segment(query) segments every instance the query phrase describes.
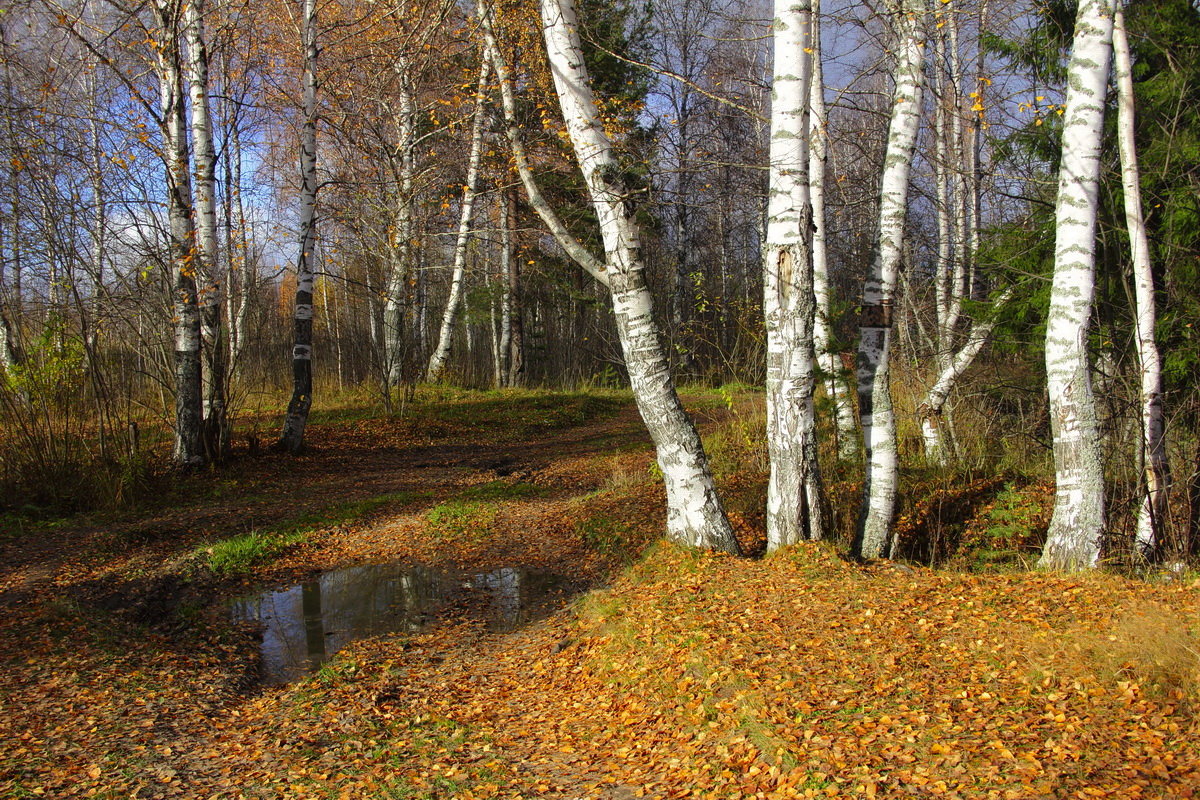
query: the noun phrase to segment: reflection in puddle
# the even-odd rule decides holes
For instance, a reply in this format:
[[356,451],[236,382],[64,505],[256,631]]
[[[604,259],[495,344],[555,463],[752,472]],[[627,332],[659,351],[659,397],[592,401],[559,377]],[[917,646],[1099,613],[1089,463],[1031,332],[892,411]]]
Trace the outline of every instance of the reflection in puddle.
[[527,608],[561,583],[555,577],[508,568],[467,577],[455,576],[424,567],[395,564],[358,565],[322,574],[313,582],[234,601],[230,609],[234,620],[259,622],[263,627],[262,671],[265,684],[286,683],[312,671],[351,641],[379,634],[418,630],[433,617],[434,611],[455,594],[485,593],[490,603],[486,613],[494,629],[510,629],[527,620]]

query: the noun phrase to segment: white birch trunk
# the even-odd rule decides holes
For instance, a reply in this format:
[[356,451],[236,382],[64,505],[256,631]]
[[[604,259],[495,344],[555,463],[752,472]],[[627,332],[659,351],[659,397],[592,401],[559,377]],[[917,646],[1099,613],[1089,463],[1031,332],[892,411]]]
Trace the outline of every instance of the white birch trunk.
[[317,73],[318,61],[316,0],[303,0],[301,37],[304,54],[302,111],[305,115],[300,144],[301,191],[300,196],[300,223],[297,262],[297,283],[294,313],[294,343],[292,356],[293,376],[293,392],[287,410],[280,445],[290,453],[298,453],[303,447],[304,432],[312,402],[312,341],[313,321],[314,261],[316,237],[315,216],[317,189]]
[[435,382],[440,379],[450,352],[454,329],[462,300],[462,287],[466,264],[467,247],[470,235],[477,189],[480,158],[482,147],[485,110],[485,91],[489,73],[489,64],[485,55],[481,64],[472,127],[466,179],[463,192],[459,223],[454,251],[451,283],[447,304],[441,323],[438,341],[430,358],[426,372],[426,381]]
[[0,370],[7,370],[20,363],[20,359],[15,340],[7,317],[0,308]]
[[209,96],[209,63],[202,16],[202,0],[190,0],[184,4],[187,50],[188,82],[191,101],[191,127],[194,167],[194,208],[197,240],[196,257],[196,273],[201,285],[199,299],[204,357],[202,364],[203,406],[206,447],[212,457],[219,459],[227,448],[229,432],[226,416],[226,345],[222,323],[222,300],[219,276],[216,189],[216,161]]
[[[812,5],[810,116],[809,182],[812,211],[812,230],[811,243],[813,286],[816,307],[813,328],[814,347],[825,384],[826,393],[833,407],[839,458],[851,462],[858,453],[858,432],[854,405],[839,354],[833,350],[830,320],[830,295],[826,233],[825,176],[828,153],[828,122],[824,94],[820,18],[820,0],[813,0]],[[725,290],[723,280],[722,297]]]
[[[948,4],[940,6],[936,17],[940,27],[934,43],[937,95],[935,99],[935,172],[938,243],[934,282],[936,322],[935,357],[938,373],[918,408],[925,459],[931,463],[945,465],[949,457],[944,409],[950,393],[989,339],[995,322],[963,325],[962,302],[971,297],[974,283],[965,266],[974,263],[978,244],[975,220],[977,189],[973,157],[974,134],[969,147],[963,136],[963,99],[961,93],[961,66],[958,51],[958,10]],[[996,304],[1002,304],[1009,297],[1006,293]],[[943,63],[948,65],[948,75],[940,68]],[[970,112],[974,120],[977,115],[973,108]]]
[[488,57],[496,74],[500,90],[507,137],[515,166],[531,206],[541,219],[557,243],[567,255],[603,285],[609,286],[607,267],[573,237],[541,193],[528,161],[516,113],[516,103],[511,72],[499,48],[490,11],[484,1],[478,4],[478,14],[484,34]]
[[1105,522],[1105,503],[1098,420],[1087,356],[1087,341],[1094,296],[1095,252],[1101,141],[1112,37],[1112,15],[1108,0],[1080,0],[1072,56],[1069,64],[1056,214],[1055,264],[1046,338],[1045,353],[1056,478],[1055,504],[1040,567],[1068,571],[1094,567],[1098,563]]
[[97,111],[98,106],[97,85],[94,73],[86,77],[86,85],[90,98],[90,118],[88,122],[88,134],[90,177],[94,209],[92,250],[91,255],[91,275],[93,283],[92,320],[85,332],[85,341],[92,347],[97,347],[100,333],[99,322],[105,312],[106,294],[104,273],[107,256],[108,203],[103,170],[104,153],[100,131],[101,125]]
[[[949,101],[947,81],[942,69],[935,69],[935,121],[933,133],[935,140],[935,200],[938,242],[935,269],[936,354],[935,359],[939,370],[944,370],[949,363],[952,346],[953,330],[950,320],[954,244],[951,222],[951,206],[948,177],[950,161],[948,110]],[[939,27],[934,38],[934,63],[937,68],[944,62],[946,39],[943,27]],[[939,11],[936,18],[939,24],[943,23],[944,9]]]
[[1170,475],[1166,454],[1164,420],[1161,392],[1161,360],[1155,339],[1156,305],[1148,239],[1141,201],[1139,168],[1135,142],[1134,94],[1130,51],[1121,0],[1114,0],[1114,64],[1118,97],[1118,131],[1125,216],[1130,242],[1136,306],[1136,334],[1140,371],[1140,390],[1145,479],[1144,495],[1137,515],[1136,542],[1140,554],[1148,559],[1155,555],[1166,508]]
[[879,231],[877,251],[863,289],[857,374],[865,460],[864,497],[853,551],[859,558],[876,558],[883,555],[888,541],[894,509],[898,470],[895,418],[890,395],[889,356],[896,277],[900,265],[908,199],[909,177],[919,124],[923,78],[924,43],[923,4],[918,0],[897,0],[888,7],[897,39],[894,95],[881,186]]
[[156,0],[153,7],[158,37],[155,49],[167,177],[167,198],[171,251],[175,351],[174,355],[176,404],[173,456],[177,464],[190,467],[203,464],[205,459],[202,435],[201,348],[200,317],[195,279],[195,234],[192,215],[192,195],[183,75],[178,40],[181,22],[181,5],[173,0]]
[[770,473],[767,498],[767,551],[823,535],[813,407],[814,363],[813,325],[816,314],[811,251],[812,215],[809,181],[809,109],[812,77],[810,53],[812,10],[808,0],[779,0],[774,8],[774,66],[771,121],[768,213],[764,249],[764,310],[767,338],[766,404]]
[[[231,185],[227,190],[233,193],[236,213],[238,234],[236,240],[237,261],[239,266],[239,293],[235,312],[230,313],[230,363],[237,369],[246,343],[246,333],[257,276],[254,269],[254,262],[248,253],[249,243],[245,207],[241,191],[243,163],[243,153],[240,133],[236,121],[229,129],[230,144],[232,148]],[[235,272],[232,246],[227,258],[230,276]]]
[[502,293],[500,315],[499,368],[495,383],[498,388],[512,385],[510,379],[511,352],[513,341],[513,309],[515,297],[513,275],[513,263],[509,225],[509,195],[507,191],[497,194],[500,243],[499,258],[499,267]]
[[582,55],[574,7],[570,0],[543,0],[541,6],[545,40],[556,90],[572,144],[600,222],[608,264],[607,269],[618,332],[639,411],[655,445],[667,495],[667,529],[669,538],[680,544],[737,553],[739,547],[718,496],[698,433],[676,395],[658,330],[653,318],[651,296],[645,281],[640,254],[633,195],[623,179],[610,142],[603,129]]
[[976,55],[975,96],[968,119],[970,135],[966,144],[969,170],[968,194],[969,200],[968,245],[971,256],[967,281],[967,297],[976,298],[983,289],[978,257],[980,249],[982,218],[982,187],[983,169],[981,156],[983,144],[985,93],[990,81],[986,75],[984,35],[989,23],[989,0],[980,0],[976,28]]
[[395,215],[389,247],[389,271],[384,285],[383,348],[387,386],[394,387],[402,382],[405,371],[404,338],[410,274],[413,268],[413,242],[414,144],[416,132],[416,116],[415,103],[410,80],[408,59],[399,54],[393,67],[399,77],[396,120],[397,130],[398,179]]
[[968,227],[966,171],[963,135],[964,126],[962,101],[962,72],[959,48],[958,24],[959,10],[948,3],[949,13],[944,16],[949,41],[947,50],[949,71],[950,113],[948,117],[948,142],[952,168],[951,173],[951,199],[953,212],[950,219],[954,245],[952,288],[949,313],[945,324],[952,331],[957,328],[962,310],[962,301],[967,292],[968,260]]

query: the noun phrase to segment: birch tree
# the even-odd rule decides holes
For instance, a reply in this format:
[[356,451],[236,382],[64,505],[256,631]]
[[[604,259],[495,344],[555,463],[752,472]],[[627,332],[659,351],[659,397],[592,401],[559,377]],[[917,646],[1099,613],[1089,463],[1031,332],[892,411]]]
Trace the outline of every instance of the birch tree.
[[767,336],[767,371],[766,378],[767,436],[770,466],[767,501],[767,550],[823,536],[820,484],[815,442],[813,325],[816,314],[812,259],[813,212],[809,183],[809,111],[812,76],[812,8],[809,0],[779,0],[775,5],[773,86],[771,119],[769,189],[764,261],[764,312]]
[[194,466],[205,462],[202,428],[201,324],[196,281],[196,245],[193,215],[187,115],[180,38],[183,26],[182,5],[178,0],[155,0],[151,8],[154,18],[154,58],[160,93],[160,114],[166,172],[167,206],[170,234],[171,275],[174,321],[175,417],[174,460],[181,465]]
[[1122,0],[1112,0],[1114,5],[1113,48],[1117,95],[1117,127],[1125,216],[1131,251],[1135,300],[1135,333],[1140,374],[1141,425],[1145,485],[1137,516],[1136,542],[1140,555],[1148,559],[1153,557],[1160,538],[1161,524],[1165,514],[1170,476],[1165,444],[1164,418],[1161,394],[1162,379],[1161,360],[1155,337],[1157,315],[1148,236],[1142,206],[1138,158],[1135,143],[1135,116],[1131,58]]
[[639,250],[639,230],[635,221],[636,191],[625,180],[601,121],[584,62],[575,9],[571,0],[541,0],[543,32],[555,88],[572,145],[598,217],[606,255],[606,269],[620,342],[639,411],[654,443],[667,494],[667,530],[669,538],[681,544],[736,553],[740,550],[719,498],[698,433],[677,397],[657,327]]
[[831,297],[828,260],[825,176],[828,158],[829,136],[822,59],[820,0],[812,0],[812,19],[811,52],[812,72],[809,107],[809,161],[808,176],[812,218],[811,248],[815,315],[813,325],[814,350],[823,376],[826,394],[833,406],[838,455],[843,460],[852,461],[858,452],[855,410],[839,355],[834,349],[830,315]]
[[201,330],[204,354],[202,366],[203,408],[206,447],[211,457],[219,459],[228,447],[229,431],[226,407],[226,343],[222,321],[221,284],[219,277],[217,217],[216,155],[209,92],[209,57],[204,25],[202,0],[189,0],[184,6],[186,32],[188,85],[191,102],[191,132],[194,167],[194,204],[197,241],[196,256],[196,273],[202,284],[198,297],[201,313]]
[[1054,508],[1040,564],[1042,568],[1069,571],[1093,567],[1098,563],[1105,520],[1105,502],[1099,427],[1086,351],[1095,289],[1095,239],[1104,111],[1113,33],[1112,7],[1109,0],[1079,0],[1064,112],[1056,214],[1055,262],[1045,344],[1045,356],[1056,483]]
[[520,385],[524,375],[524,340],[523,323],[520,299],[520,267],[514,255],[511,228],[513,216],[512,208],[515,204],[515,188],[502,193],[498,200],[500,239],[500,272],[503,282],[501,309],[501,337],[500,344],[502,372],[497,381],[498,386],[515,387]]
[[888,9],[896,44],[893,99],[881,186],[877,248],[863,288],[860,324],[857,375],[865,461],[864,494],[853,551],[860,558],[876,558],[884,554],[894,510],[898,470],[895,418],[890,394],[889,353],[896,282],[901,259],[908,201],[909,179],[918,129],[923,88],[924,38],[923,3],[919,0],[890,0]]
[[554,239],[567,255],[602,285],[609,286],[609,277],[606,265],[586,248],[572,235],[542,193],[533,173],[524,144],[524,140],[517,117],[514,81],[510,68],[499,47],[496,37],[496,24],[491,7],[485,2],[480,1],[477,8],[488,56],[495,72],[499,88],[506,135],[513,160],[513,165],[517,172],[530,204]]
[[441,376],[450,353],[453,333],[462,301],[462,286],[465,273],[467,250],[470,235],[477,189],[480,159],[482,148],[485,117],[486,89],[490,67],[486,54],[481,60],[476,98],[472,120],[471,141],[454,250],[451,283],[447,303],[440,326],[438,342],[430,358],[426,372],[426,381],[436,382]]
[[[935,86],[934,162],[937,229],[937,249],[935,261],[935,376],[918,408],[925,458],[932,463],[945,465],[949,459],[947,403],[956,385],[980,354],[990,338],[997,322],[985,319],[972,320],[963,312],[964,304],[975,296],[980,280],[975,268],[979,246],[979,214],[978,133],[984,113],[982,92],[986,82],[976,79],[975,90],[965,96],[959,38],[959,10],[957,0],[936,4],[937,35],[933,39]],[[988,9],[985,1],[979,9],[979,27],[984,27]],[[994,309],[1006,302],[1010,293],[1005,291],[996,301]]]
[[303,447],[304,433],[312,401],[312,351],[314,274],[313,261],[316,238],[315,213],[317,190],[317,75],[318,61],[316,0],[303,0],[301,21],[301,42],[303,51],[302,100],[303,125],[300,138],[300,170],[301,174],[300,215],[297,261],[297,284],[294,308],[294,340],[292,356],[293,390],[288,406],[280,442],[281,447],[292,453],[298,453]]
[[414,230],[413,205],[415,186],[415,148],[417,133],[416,103],[409,59],[404,52],[397,54],[393,67],[397,78],[396,109],[394,113],[397,139],[392,158],[395,164],[396,184],[394,218],[390,227],[388,254],[388,271],[384,288],[383,338],[384,371],[387,388],[397,386],[403,381],[405,366],[404,338],[410,279],[414,260]]
[[16,338],[13,333],[13,327],[8,320],[8,315],[0,309],[0,372],[21,364],[22,360]]

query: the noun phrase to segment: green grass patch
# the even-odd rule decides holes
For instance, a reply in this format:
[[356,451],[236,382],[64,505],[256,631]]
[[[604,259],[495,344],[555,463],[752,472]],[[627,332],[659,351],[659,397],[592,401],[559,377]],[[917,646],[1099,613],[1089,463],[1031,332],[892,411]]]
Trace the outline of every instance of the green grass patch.
[[230,576],[247,572],[260,563],[278,555],[290,547],[303,541],[316,531],[360,522],[385,506],[407,504],[423,497],[428,493],[398,492],[338,503],[319,510],[310,511],[270,527],[251,531],[201,546],[198,550],[202,560],[211,571],[221,576]]
[[204,549],[207,565],[216,575],[227,576],[247,572],[255,565],[279,553],[306,538],[306,534],[299,531],[283,534],[275,534],[271,532],[252,531],[212,544]]
[[499,504],[508,501],[520,501],[543,496],[548,490],[533,484],[521,482],[492,481],[465,488],[455,497],[435,505],[425,513],[425,519],[432,533],[442,539],[482,539],[488,536],[499,515]]
[[547,489],[527,482],[520,482],[493,481],[469,487],[459,493],[458,499],[466,501],[493,501],[522,500],[540,497],[547,493]]
[[628,400],[628,395],[617,392],[592,393],[536,392],[508,390],[499,390],[494,392],[459,393],[454,397],[423,409],[434,421],[459,426],[488,429],[498,432],[506,432],[519,437],[560,430],[605,419],[616,413]]
[[456,498],[436,505],[427,512],[425,518],[432,532],[442,539],[482,539],[488,535],[497,517],[497,508],[493,502],[461,499]]

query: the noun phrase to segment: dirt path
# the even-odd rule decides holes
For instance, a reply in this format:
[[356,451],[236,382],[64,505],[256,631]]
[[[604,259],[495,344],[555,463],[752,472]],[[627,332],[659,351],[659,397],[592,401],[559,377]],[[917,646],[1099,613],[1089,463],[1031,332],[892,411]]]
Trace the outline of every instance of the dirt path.
[[377,513],[380,524],[338,529],[336,537],[322,537],[279,565],[278,575],[257,575],[258,579],[286,580],[285,571],[321,570],[355,559],[402,557],[410,553],[403,526],[415,513],[467,486],[495,480],[530,481],[562,495],[594,489],[606,476],[596,473],[595,457],[614,451],[642,450],[646,440],[634,408],[605,408],[602,416],[586,425],[547,429],[534,437],[496,427],[480,436],[472,432],[470,419],[453,426],[416,419],[365,419],[348,424],[315,425],[309,430],[309,450],[299,459],[272,453],[240,458],[219,473],[182,477],[177,486],[164,482],[165,500],[133,518],[57,528],[44,535],[0,537],[0,606],[17,606],[46,587],[61,589],[110,576],[154,572],[156,565],[203,542],[265,527],[339,503],[393,494],[415,498]]
[[[262,732],[288,724],[278,689],[263,694],[256,686],[256,643],[231,629],[216,598],[244,593],[250,585],[281,586],[347,564],[399,561],[464,574],[508,568],[561,575],[564,579],[523,617],[536,621],[603,579],[614,562],[584,544],[573,526],[579,496],[601,488],[624,470],[645,474],[648,457],[645,434],[632,406],[611,404],[565,425],[551,407],[520,419],[402,420],[365,419],[311,427],[309,452],[297,460],[272,453],[239,461],[222,474],[186,477],[160,509],[130,520],[61,528],[45,535],[8,537],[0,542],[0,693],[0,741],[19,743],[0,759],[0,786],[57,796],[209,796],[247,769],[219,741],[232,720],[239,736],[255,729],[238,721],[243,714],[264,714]],[[316,531],[302,544],[238,582],[178,574],[202,544],[343,503],[383,495],[397,497],[361,520]],[[479,486],[495,487],[485,531],[464,530],[456,537],[430,532],[429,509]],[[449,597],[431,630],[469,630],[465,654],[484,649],[495,636],[480,630],[472,591]],[[530,496],[504,497],[507,486],[529,487]],[[437,633],[440,642],[454,642],[455,635]],[[260,741],[251,753],[267,753]]]

